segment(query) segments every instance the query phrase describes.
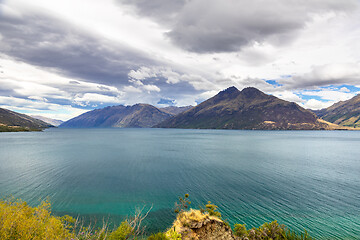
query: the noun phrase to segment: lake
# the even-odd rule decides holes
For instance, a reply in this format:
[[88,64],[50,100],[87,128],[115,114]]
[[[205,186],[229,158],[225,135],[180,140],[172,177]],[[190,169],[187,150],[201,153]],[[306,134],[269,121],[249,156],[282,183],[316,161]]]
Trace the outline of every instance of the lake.
[[148,209],[153,207],[146,221],[150,231],[163,230],[170,226],[174,218],[173,207],[179,196],[189,193],[193,208],[210,201],[218,206],[221,213],[230,223],[246,223],[248,228],[257,227],[267,221],[277,220],[295,230],[307,229],[311,235],[320,239],[359,239],[360,233],[360,131],[263,131],[217,130],[144,129],[49,129],[42,132],[0,133],[0,196],[5,197],[10,195],[22,199],[32,205],[36,205],[43,199],[49,198],[56,215],[68,214],[82,217],[88,221],[100,221],[104,218],[117,224],[127,216],[132,215],[137,207]]

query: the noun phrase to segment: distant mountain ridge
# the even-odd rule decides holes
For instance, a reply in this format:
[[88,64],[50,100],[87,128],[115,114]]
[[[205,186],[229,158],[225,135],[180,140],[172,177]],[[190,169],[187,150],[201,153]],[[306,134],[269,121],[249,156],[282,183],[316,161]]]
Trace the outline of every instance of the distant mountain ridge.
[[42,121],[57,127],[58,126],[64,122],[64,121],[56,119],[49,118],[37,115],[29,115],[32,117],[36,119],[38,119]]
[[[128,128],[148,128],[153,126],[173,116],[170,111],[160,109],[148,104],[136,104],[132,106],[125,106],[121,105],[97,109],[85,113],[61,124],[59,127],[70,128],[105,128],[109,127]],[[177,107],[169,109],[174,112]]]
[[301,107],[295,103],[282,100],[274,96],[268,95],[255,88],[251,87],[246,88],[241,91],[234,87],[229,88],[220,92],[215,96],[205,101],[193,108],[163,122],[155,126],[161,128],[184,128],[217,129],[255,129],[270,130],[274,129],[281,130],[297,130],[304,129],[309,130],[328,129],[328,124],[319,121],[314,113]]
[[343,101],[338,102],[327,108],[319,110],[315,110],[316,115],[321,118],[329,122],[337,124],[341,126],[356,128],[360,128],[360,93],[358,95],[349,100]]
[[130,128],[147,128],[151,127],[166,128],[221,129],[288,130],[309,130],[332,129],[349,129],[318,118],[312,111],[304,109],[295,103],[283,100],[271,95],[268,95],[255,88],[251,87],[245,88],[241,91],[234,87],[231,87],[227,89],[219,92],[218,94],[196,106],[176,107],[172,106],[163,108],[157,108],[148,104],[136,104],[132,106],[125,106],[121,105],[92,110],[61,124],[59,127],[70,128],[105,128],[109,127]]
[[160,108],[158,109],[162,109],[161,110],[169,113],[175,116],[176,115],[188,110],[194,107],[190,105],[189,106],[185,106],[181,107],[171,106]]
[[45,122],[31,117],[27,115],[15,112],[7,109],[1,108],[0,109],[0,131],[22,131],[41,130],[45,128],[52,127],[54,127],[50,124],[46,123]]

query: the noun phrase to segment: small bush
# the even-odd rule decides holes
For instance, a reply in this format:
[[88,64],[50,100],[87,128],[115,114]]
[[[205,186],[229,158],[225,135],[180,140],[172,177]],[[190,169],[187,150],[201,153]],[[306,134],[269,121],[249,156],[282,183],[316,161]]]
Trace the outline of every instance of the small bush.
[[149,237],[148,236],[148,240],[170,240],[165,233],[163,233],[159,232],[159,233],[154,234]]
[[181,234],[175,231],[175,227],[173,228],[172,228],[166,232],[166,236],[171,240],[181,240],[182,238],[181,239]]
[[244,224],[236,224],[234,225],[234,229],[233,231],[235,236],[237,236],[241,238],[244,238],[248,236],[248,231],[246,229],[246,225]]
[[258,228],[253,228],[249,230],[246,229],[245,225],[239,224],[235,224],[233,232],[235,236],[239,237],[240,239],[257,240],[315,240],[310,237],[306,231],[300,235],[294,232],[287,230],[284,225],[280,225],[277,221],[274,221],[270,223],[265,223]]
[[286,239],[285,228],[285,226],[283,225],[279,225],[277,221],[274,221],[270,223],[265,223],[255,231],[251,231],[253,232],[249,233],[249,237],[253,236],[250,234],[254,232],[255,232],[255,237],[257,237],[257,239],[265,239],[263,238],[271,239],[275,240]]
[[25,240],[36,239],[40,240],[45,239],[61,240],[66,239],[70,239],[74,237],[74,235],[71,231],[70,223],[74,220],[69,216],[61,218],[59,217],[51,216],[51,204],[47,201],[42,202],[38,207],[30,207],[27,203],[20,200],[2,200],[0,203],[0,239],[4,240],[17,239]]
[[133,235],[134,231],[134,230],[127,221],[123,221],[120,226],[114,231],[110,234],[108,239],[111,240],[124,240],[128,239]]
[[205,206],[206,207],[200,207],[200,211],[203,213],[207,213],[211,216],[213,216],[217,217],[221,219],[221,213],[217,210],[218,208],[219,207],[213,204],[209,201],[208,202]]
[[286,236],[287,240],[315,240],[314,238],[310,237],[307,231],[305,230],[304,229],[304,233],[302,233],[298,234],[290,230],[287,230],[286,232]]

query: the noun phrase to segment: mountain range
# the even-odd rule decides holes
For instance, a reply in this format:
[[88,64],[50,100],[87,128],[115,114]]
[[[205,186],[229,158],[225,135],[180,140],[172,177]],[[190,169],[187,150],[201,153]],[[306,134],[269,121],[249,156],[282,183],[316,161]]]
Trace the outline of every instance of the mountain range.
[[50,124],[46,123],[45,122],[31,117],[27,115],[18,113],[7,109],[1,108],[0,109],[0,131],[28,131],[41,130],[45,128],[52,127],[54,127]]
[[358,95],[354,97],[353,98],[346,101],[342,101],[338,102],[327,108],[315,111],[316,115],[321,118],[329,122],[340,125],[341,126],[355,128],[360,128],[360,95]]
[[295,103],[282,100],[274,96],[266,94],[255,88],[251,87],[246,88],[241,91],[234,87],[230,87],[191,109],[186,111],[155,126],[161,128],[177,128],[222,129],[252,129],[271,130],[275,129],[280,130],[298,130],[302,129],[307,130],[329,129],[329,125],[323,121],[319,121],[314,113],[301,107]]
[[[352,129],[360,127],[360,95],[346,101],[339,102],[328,108],[315,111],[306,110],[295,103],[282,100],[272,95],[268,95],[253,87],[244,88],[241,92],[233,86],[220,92],[216,95],[194,107],[192,106],[178,107],[172,106],[160,108],[147,104],[136,104],[132,106],[111,106],[87,112],[60,124],[59,127],[70,128],[104,128],[108,127],[129,128],[147,128],[151,127],[164,128],[227,129],[248,129],[271,130],[309,130],[332,129]],[[20,131],[39,130],[59,124],[62,121],[36,116],[32,117],[5,109],[0,108],[0,131]]]
[[107,107],[102,109],[97,109],[87,112],[64,123],[58,127],[77,128],[89,128],[93,127],[102,128],[109,127],[132,128],[142,128],[151,127],[173,116],[171,113],[164,111],[153,106],[148,104],[136,104],[132,106],[123,106],[123,105]]
[[225,129],[254,129],[271,130],[275,129],[280,130],[298,130],[302,129],[307,130],[336,129],[340,127],[320,119],[312,112],[301,107],[295,103],[282,100],[272,95],[268,95],[253,87],[246,88],[241,91],[234,87],[230,87],[211,98],[194,107],[190,106],[184,107],[175,107],[157,108],[151,105],[145,104],[138,104],[131,106],[123,106],[123,105],[108,107],[87,112],[60,125],[60,127],[80,128],[97,127],[138,127],[177,128]]

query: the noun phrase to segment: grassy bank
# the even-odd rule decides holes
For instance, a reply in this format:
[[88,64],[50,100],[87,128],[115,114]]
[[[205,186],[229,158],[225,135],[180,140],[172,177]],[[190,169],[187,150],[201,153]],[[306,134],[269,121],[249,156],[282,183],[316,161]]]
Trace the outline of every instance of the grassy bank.
[[102,227],[94,227],[90,225],[84,226],[83,222],[67,215],[60,217],[51,214],[51,204],[47,201],[42,202],[38,207],[31,207],[25,201],[11,199],[0,201],[0,239],[5,240],[11,240],[15,239],[28,240],[62,239],[71,240],[117,240],[134,239],[163,240],[172,240],[189,239],[187,236],[190,225],[212,220],[224,226],[228,230],[227,234],[233,235],[234,239],[263,240],[308,240],[313,239],[306,234],[308,233],[299,234],[290,231],[284,226],[279,224],[275,221],[271,223],[266,223],[258,228],[246,229],[245,225],[237,224],[231,229],[226,221],[221,220],[221,215],[216,206],[209,203],[199,210],[188,210],[188,203],[191,202],[182,200],[177,206],[178,215],[173,224],[166,232],[160,232],[149,236],[145,236],[145,227],[142,226],[142,221],[146,218],[147,213],[139,211],[134,214],[134,216],[124,221],[116,228],[110,229],[108,223],[104,222]]
[[40,129],[33,129],[27,128],[16,126],[9,126],[0,124],[0,132],[21,132],[38,131],[43,131]]

